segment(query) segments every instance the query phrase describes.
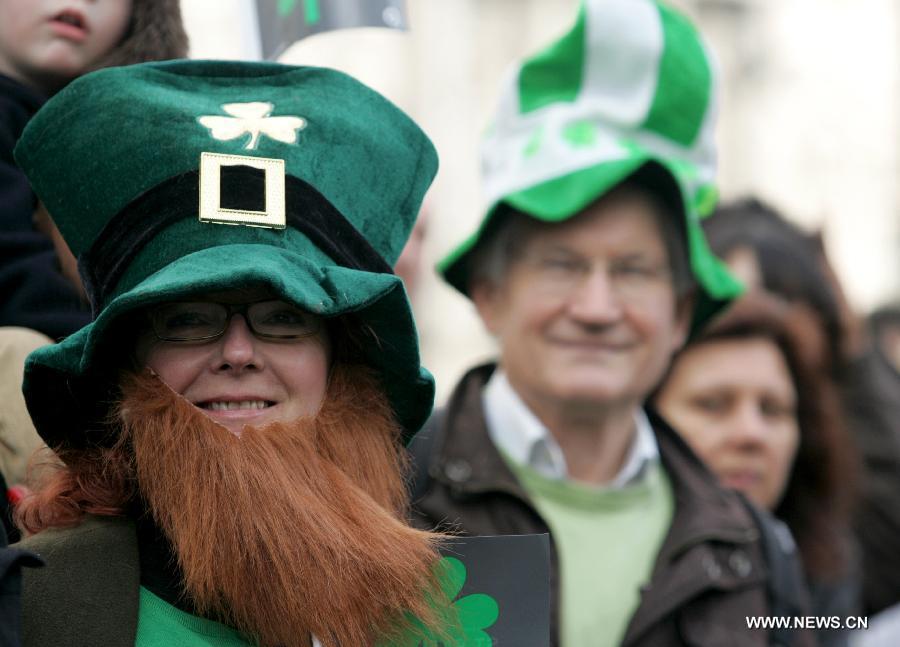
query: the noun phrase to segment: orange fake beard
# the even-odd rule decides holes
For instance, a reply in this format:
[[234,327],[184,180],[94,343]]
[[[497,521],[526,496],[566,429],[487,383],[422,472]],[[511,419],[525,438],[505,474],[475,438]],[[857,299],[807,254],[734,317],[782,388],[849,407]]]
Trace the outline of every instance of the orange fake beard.
[[265,647],[308,645],[311,633],[326,647],[360,647],[395,638],[412,627],[410,615],[432,624],[436,620],[427,599],[439,596],[432,577],[438,536],[410,528],[403,520],[407,502],[397,424],[377,382],[365,368],[336,366],[332,371],[326,400],[316,417],[258,428],[246,427],[239,439],[150,374],[125,377],[120,415],[125,440],[133,446],[138,487],[155,520],[171,542],[183,575],[185,591],[199,613],[219,620],[255,638]]

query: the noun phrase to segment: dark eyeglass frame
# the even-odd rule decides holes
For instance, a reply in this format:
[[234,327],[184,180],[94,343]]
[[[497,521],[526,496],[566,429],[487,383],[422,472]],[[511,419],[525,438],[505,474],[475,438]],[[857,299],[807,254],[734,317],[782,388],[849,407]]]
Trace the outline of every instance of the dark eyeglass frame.
[[[277,335],[264,333],[257,330],[248,314],[249,309],[253,306],[263,303],[274,303],[283,304],[289,308],[301,312],[305,312],[289,303],[278,299],[264,299],[257,301],[239,304],[234,304],[199,300],[164,302],[152,307],[147,313],[153,333],[158,340],[173,343],[188,343],[212,341],[223,336],[228,329],[234,314],[241,314],[250,332],[256,337],[262,339],[284,341],[297,340],[312,337],[320,333],[323,327],[321,318],[306,312],[315,318],[316,324],[315,329],[309,332],[290,335]],[[162,326],[160,319],[163,307],[180,303],[187,304],[208,304],[222,307],[227,311],[222,330],[215,334],[199,337],[172,337],[159,333]]]

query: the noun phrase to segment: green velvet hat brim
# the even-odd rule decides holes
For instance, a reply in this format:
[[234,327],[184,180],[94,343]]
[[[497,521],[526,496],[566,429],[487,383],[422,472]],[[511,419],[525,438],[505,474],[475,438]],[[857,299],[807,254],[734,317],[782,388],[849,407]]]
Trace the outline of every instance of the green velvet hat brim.
[[403,284],[396,276],[329,266],[313,261],[294,251],[263,244],[230,244],[204,249],[175,260],[110,301],[94,322],[57,344],[40,348],[27,358],[23,389],[28,407],[40,435],[50,447],[104,444],[108,433],[104,424],[114,392],[115,369],[129,366],[126,350],[110,344],[110,339],[122,338],[110,332],[128,320],[127,315],[156,303],[207,293],[259,286],[304,309],[326,318],[349,314],[371,329],[377,340],[365,349],[367,362],[377,371],[399,422],[403,426],[405,443],[420,428],[431,411],[434,394],[434,378],[420,366],[415,327]]
[[490,206],[478,230],[438,263],[437,268],[447,282],[469,298],[469,263],[472,253],[482,240],[501,204],[506,204],[539,220],[546,222],[562,222],[574,216],[628,178],[644,168],[651,165],[663,170],[679,194],[680,214],[685,224],[691,270],[699,287],[692,317],[691,334],[695,334],[707,321],[743,291],[743,287],[728,271],[724,264],[710,252],[694,209],[688,206],[686,194],[674,171],[663,162],[646,155],[635,155],[619,160],[605,162],[572,172],[503,197]]

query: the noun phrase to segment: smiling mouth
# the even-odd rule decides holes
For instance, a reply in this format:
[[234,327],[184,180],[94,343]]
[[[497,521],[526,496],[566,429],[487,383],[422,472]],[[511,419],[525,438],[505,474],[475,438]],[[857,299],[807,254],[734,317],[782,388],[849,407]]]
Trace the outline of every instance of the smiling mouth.
[[590,340],[557,340],[557,344],[563,347],[585,351],[610,352],[620,352],[629,350],[633,344],[623,343],[613,343],[601,342]]
[[275,402],[264,400],[247,400],[245,401],[210,401],[198,403],[197,406],[203,409],[213,411],[253,410],[262,410],[274,406]]

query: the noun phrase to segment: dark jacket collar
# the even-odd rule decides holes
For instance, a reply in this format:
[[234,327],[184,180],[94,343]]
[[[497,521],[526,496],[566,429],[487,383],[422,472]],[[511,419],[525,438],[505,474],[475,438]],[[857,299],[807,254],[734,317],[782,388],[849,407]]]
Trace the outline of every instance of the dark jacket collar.
[[741,587],[760,582],[767,576],[763,567],[756,561],[752,577],[735,577],[722,569],[712,547],[732,547],[750,564],[750,553],[756,551],[759,533],[754,521],[740,495],[720,487],[712,474],[680,437],[659,415],[650,410],[648,414],[655,432],[663,466],[670,479],[675,500],[675,511],[670,528],[657,556],[650,582],[642,591],[641,604],[630,622],[623,644],[631,643],[668,614],[679,608],[688,600],[711,588],[726,589]]
[[667,540],[660,554],[661,558],[675,558],[679,552],[696,543],[710,539],[732,543],[743,543],[756,540],[759,536],[754,522],[739,495],[720,486],[715,477],[687,445],[680,435],[675,431],[652,409],[648,409],[648,415],[655,432],[663,465],[670,478],[675,496],[676,514]]
[[[467,372],[454,391],[445,409],[446,414],[442,422],[441,447],[437,454],[438,458],[431,466],[429,475],[449,486],[455,492],[461,494],[474,494],[493,491],[505,492],[528,502],[528,496],[489,437],[482,401],[482,391],[496,368],[496,364],[486,364],[474,368]],[[465,429],[467,433],[447,433],[447,430]]]
[[[673,429],[652,409],[647,411],[659,447],[661,461],[672,483],[677,514],[664,549],[679,550],[706,539],[713,534],[717,540],[741,543],[757,537],[755,525],[737,496],[719,487],[714,476]],[[482,391],[496,367],[494,363],[473,368],[464,376],[449,400],[443,422],[442,444],[436,461],[430,467],[430,475],[460,493],[479,493],[491,491],[503,491],[528,501],[528,496],[489,437],[482,401]],[[465,429],[467,433],[446,433],[446,429]]]

